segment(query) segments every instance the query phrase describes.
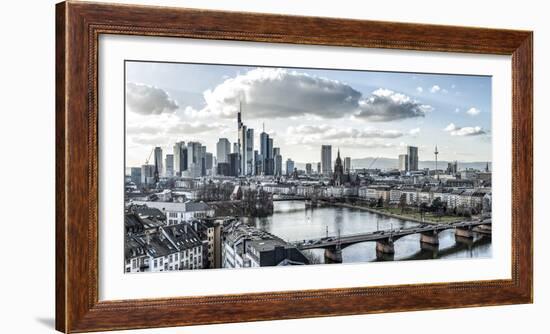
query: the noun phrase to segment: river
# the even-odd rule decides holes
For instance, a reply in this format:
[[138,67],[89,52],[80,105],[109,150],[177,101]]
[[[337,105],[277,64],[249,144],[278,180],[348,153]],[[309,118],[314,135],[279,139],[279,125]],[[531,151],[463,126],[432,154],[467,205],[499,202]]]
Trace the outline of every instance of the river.
[[[248,222],[289,242],[323,237],[327,235],[332,236],[354,234],[393,228],[410,227],[418,225],[417,223],[384,216],[358,209],[338,207],[323,207],[311,209],[306,209],[303,201],[283,201],[274,203],[274,212],[272,216],[261,218],[248,218]],[[469,239],[455,240],[454,230],[446,230],[439,234],[439,247],[431,250],[420,249],[420,236],[416,234],[403,237],[396,241],[394,245],[396,255],[377,259],[375,242],[367,242],[355,244],[342,249],[342,263],[367,262],[381,260],[404,260],[466,258],[490,258],[492,253],[491,240],[487,237],[475,236],[473,240]],[[325,261],[323,249],[310,250],[321,264]]]

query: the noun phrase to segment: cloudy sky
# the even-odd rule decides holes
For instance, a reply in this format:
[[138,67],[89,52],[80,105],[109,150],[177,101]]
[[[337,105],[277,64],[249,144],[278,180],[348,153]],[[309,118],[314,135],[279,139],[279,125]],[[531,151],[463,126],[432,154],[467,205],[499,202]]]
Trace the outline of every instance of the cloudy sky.
[[433,160],[434,144],[438,146],[440,160],[479,161],[491,161],[491,77],[475,76],[286,68],[140,62],[126,62],[126,154],[127,166],[141,166],[155,145],[162,147],[164,154],[171,153],[174,141],[199,141],[215,154],[215,144],[221,136],[235,142],[237,137],[236,114],[241,100],[243,121],[247,126],[255,129],[255,147],[259,147],[259,135],[263,124],[274,139],[274,147],[280,147],[284,162],[288,157],[300,163],[319,162],[321,144],[333,144],[334,155],[339,147],[343,156],[349,156],[353,159],[372,157],[396,158],[405,151],[407,145],[419,146],[419,160]]

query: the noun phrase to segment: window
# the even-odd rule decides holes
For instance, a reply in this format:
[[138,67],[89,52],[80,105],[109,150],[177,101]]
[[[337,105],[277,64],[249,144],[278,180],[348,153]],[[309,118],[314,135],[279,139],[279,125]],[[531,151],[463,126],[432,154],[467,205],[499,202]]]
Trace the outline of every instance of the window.
[[158,264],[158,260],[156,258],[154,261],[154,268],[157,268]]

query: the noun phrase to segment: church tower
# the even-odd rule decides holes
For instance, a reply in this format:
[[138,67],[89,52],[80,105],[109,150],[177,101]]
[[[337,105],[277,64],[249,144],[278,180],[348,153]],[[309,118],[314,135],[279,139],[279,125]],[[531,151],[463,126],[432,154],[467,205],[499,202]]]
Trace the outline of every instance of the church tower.
[[333,184],[336,186],[341,186],[344,182],[344,170],[341,157],[340,156],[340,152],[338,148],[338,151],[337,156],[334,168],[333,180]]

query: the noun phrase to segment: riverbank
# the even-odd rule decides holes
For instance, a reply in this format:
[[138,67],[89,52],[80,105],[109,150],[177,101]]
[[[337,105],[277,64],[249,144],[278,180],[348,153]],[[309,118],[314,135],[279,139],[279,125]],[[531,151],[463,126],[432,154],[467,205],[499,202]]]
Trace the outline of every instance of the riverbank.
[[[424,218],[423,220],[412,216],[406,215],[402,215],[393,213],[386,211],[373,208],[345,203],[329,203],[331,205],[356,209],[367,211],[387,217],[408,221],[425,224],[440,224],[446,222],[453,222],[452,220],[448,221],[436,221]],[[464,219],[456,217],[458,218],[454,221],[461,221]]]

